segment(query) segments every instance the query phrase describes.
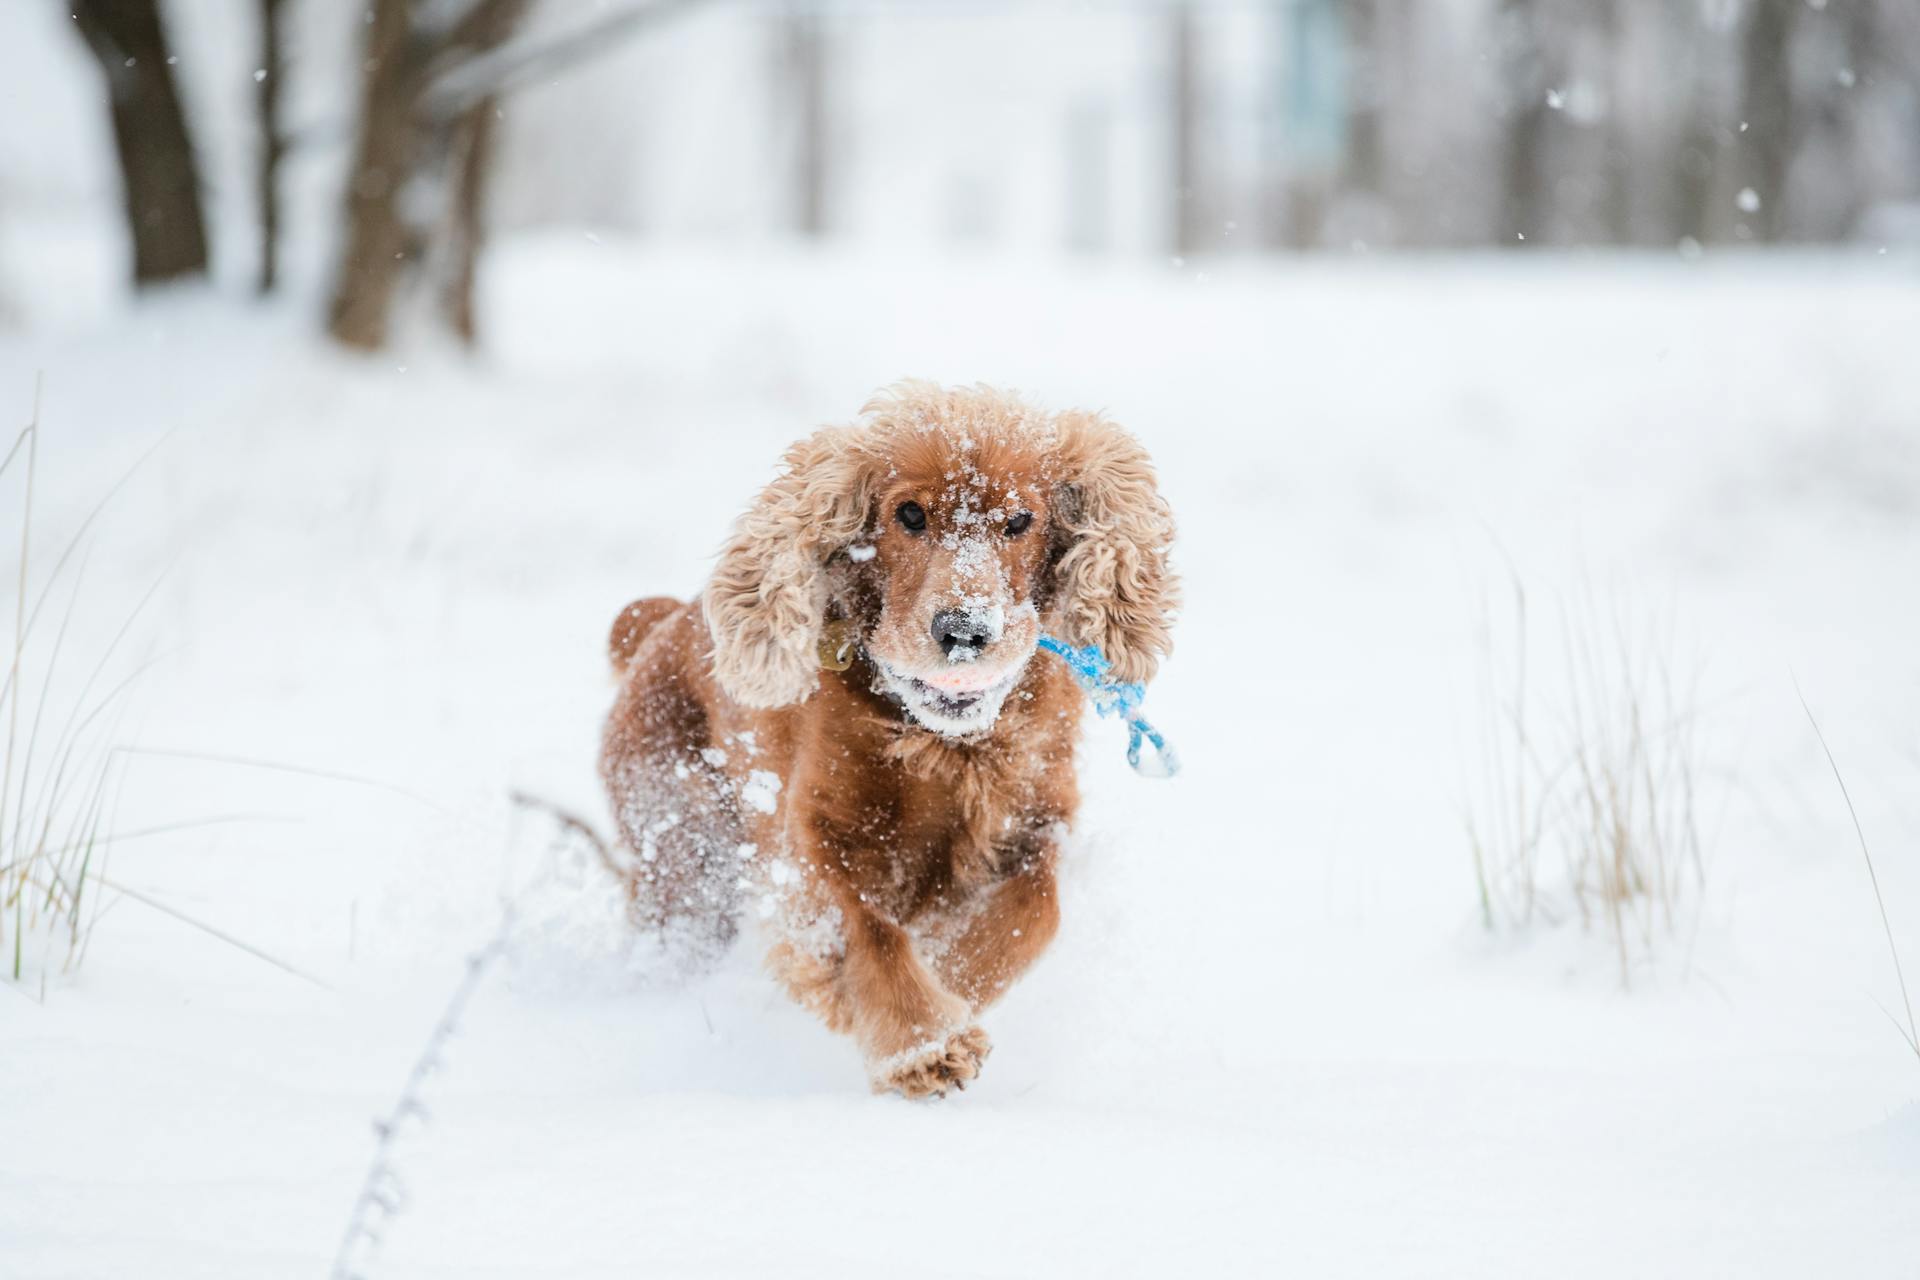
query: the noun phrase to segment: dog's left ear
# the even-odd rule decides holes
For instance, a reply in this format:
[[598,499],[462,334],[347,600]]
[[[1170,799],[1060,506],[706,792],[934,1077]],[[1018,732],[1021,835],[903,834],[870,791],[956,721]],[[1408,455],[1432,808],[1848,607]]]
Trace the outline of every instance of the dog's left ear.
[[1074,411],[1056,416],[1058,473],[1052,529],[1056,625],[1071,644],[1100,646],[1120,681],[1149,681],[1171,648],[1171,621],[1179,599],[1179,582],[1167,560],[1175,532],[1171,511],[1159,494],[1149,455],[1130,434],[1097,414]]
[[714,673],[732,699],[750,707],[774,707],[804,701],[818,687],[818,644],[828,597],[827,559],[861,533],[868,519],[873,465],[859,445],[858,428],[835,427],[820,430],[787,451],[782,471],[742,514],[702,596],[704,611],[714,644]]

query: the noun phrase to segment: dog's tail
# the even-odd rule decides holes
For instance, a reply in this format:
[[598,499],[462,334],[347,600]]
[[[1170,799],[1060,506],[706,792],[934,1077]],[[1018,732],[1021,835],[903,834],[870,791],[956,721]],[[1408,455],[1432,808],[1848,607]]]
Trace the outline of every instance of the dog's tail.
[[681,602],[667,597],[650,597],[633,602],[623,609],[613,623],[608,641],[610,660],[616,672],[624,671],[647,636],[658,623],[681,606]]

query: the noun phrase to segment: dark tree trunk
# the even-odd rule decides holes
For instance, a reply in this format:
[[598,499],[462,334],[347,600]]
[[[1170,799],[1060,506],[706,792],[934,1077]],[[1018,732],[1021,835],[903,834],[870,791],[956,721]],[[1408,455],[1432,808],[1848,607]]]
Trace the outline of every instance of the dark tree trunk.
[[375,351],[386,344],[393,299],[408,260],[419,248],[399,209],[400,190],[415,171],[422,143],[416,116],[425,71],[412,34],[409,0],[373,0],[362,64],[362,102],[356,146],[346,194],[347,241],[330,306],[328,332],[348,346]]
[[169,65],[169,51],[156,0],[70,0],[73,19],[106,77],[110,98],[112,127],[122,180],[125,214],[133,246],[135,284],[144,285],[205,273],[208,263],[208,247],[195,158],[188,128]]
[[1754,0],[1748,17],[1743,44],[1742,85],[1742,121],[1746,128],[1737,136],[1740,182],[1758,198],[1757,207],[1743,197],[1739,213],[1753,240],[1768,242],[1778,239],[1786,225],[1783,207],[1788,167],[1793,154],[1795,122],[1790,58],[1795,9],[1803,0]]
[[1504,81],[1508,96],[1499,175],[1500,204],[1497,242],[1512,247],[1545,241],[1551,212],[1547,150],[1553,128],[1553,113],[1546,96],[1555,79],[1548,61],[1552,55],[1541,0],[1505,0],[1500,13]]
[[475,296],[479,256],[484,243],[486,194],[492,164],[495,123],[498,115],[497,98],[487,97],[468,109],[455,127],[454,160],[456,166],[450,218],[446,233],[448,259],[442,284],[441,309],[450,329],[468,346],[477,339]]
[[1502,212],[1499,242],[1510,246],[1545,243],[1549,209],[1545,149],[1550,122],[1547,107],[1523,103],[1509,122],[1502,163]]
[[286,147],[282,116],[283,39],[281,25],[285,0],[259,0],[260,45],[257,96],[259,143],[256,196],[261,239],[257,286],[261,294],[271,292],[278,284],[281,235],[281,213],[278,182],[279,169]]

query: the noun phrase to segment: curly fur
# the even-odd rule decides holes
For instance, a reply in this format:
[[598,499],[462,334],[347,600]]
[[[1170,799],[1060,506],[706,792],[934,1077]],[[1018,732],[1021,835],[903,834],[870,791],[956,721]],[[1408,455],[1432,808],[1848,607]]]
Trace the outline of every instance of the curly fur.
[[816,649],[829,595],[826,576],[829,562],[873,522],[872,489],[893,458],[937,447],[953,435],[966,435],[989,447],[1039,449],[1041,470],[1057,481],[1059,496],[1054,524],[1050,624],[1071,643],[1101,645],[1120,680],[1148,681],[1171,650],[1171,625],[1178,602],[1178,584],[1168,560],[1176,528],[1147,453],[1130,434],[1098,413],[1076,410],[1046,416],[1008,393],[985,387],[947,388],[911,379],[887,388],[864,405],[860,424],[822,428],[787,451],[781,472],[741,517],[717,564],[702,601],[715,644],[714,673],[729,695],[747,706],[769,708],[803,701],[818,685]]
[[702,602],[715,641],[714,675],[732,698],[749,707],[771,708],[804,700],[817,686],[816,648],[826,603],[825,566],[829,556],[852,540],[867,522],[874,457],[860,448],[861,432],[858,428],[828,427],[789,448],[781,474],[764,489],[738,523],[715,568]]
[[[602,741],[601,768],[628,858],[628,890],[635,921],[683,944],[695,965],[723,952],[747,906],[768,932],[768,966],[798,1002],[860,1045],[874,1087],[920,1098],[966,1087],[992,1046],[974,1020],[1040,956],[1057,930],[1057,842],[1078,808],[1074,752],[1085,700],[1065,666],[1035,652],[1041,629],[1103,647],[1123,679],[1146,680],[1168,651],[1177,584],[1167,559],[1174,528],[1145,453],[1127,433],[1094,413],[1044,413],[1003,392],[906,382],[881,392],[854,425],[824,428],[790,448],[782,468],[737,522],[698,607],[658,597],[633,603],[616,619],[607,643],[621,688]],[[940,619],[959,608],[978,610],[984,638],[956,657]],[[854,638],[843,666],[822,670],[817,642],[829,616]],[[971,704],[913,691],[977,679]],[[909,501],[924,509],[913,525],[900,515]]]
[[1175,533],[1171,511],[1158,492],[1153,467],[1144,449],[1126,432],[1097,414],[1075,411],[1055,418],[1065,499],[1056,520],[1056,540],[1061,549],[1055,564],[1062,637],[1075,644],[1099,644],[1122,681],[1149,681],[1171,648],[1171,622],[1178,603],[1178,582],[1167,561]]

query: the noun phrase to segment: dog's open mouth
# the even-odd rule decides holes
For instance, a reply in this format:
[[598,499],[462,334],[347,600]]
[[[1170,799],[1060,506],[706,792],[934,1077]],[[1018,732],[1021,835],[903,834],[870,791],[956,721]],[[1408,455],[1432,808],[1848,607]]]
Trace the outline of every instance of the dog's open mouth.
[[945,690],[917,678],[908,677],[907,685],[919,699],[946,714],[954,716],[964,716],[990,693],[992,687],[967,691]]
[[913,719],[926,727],[948,734],[968,734],[985,729],[994,722],[1005,699],[1019,680],[1023,665],[1014,667],[987,684],[970,681],[960,687],[953,681],[934,682],[901,672],[882,662],[876,662],[881,688],[901,704]]

